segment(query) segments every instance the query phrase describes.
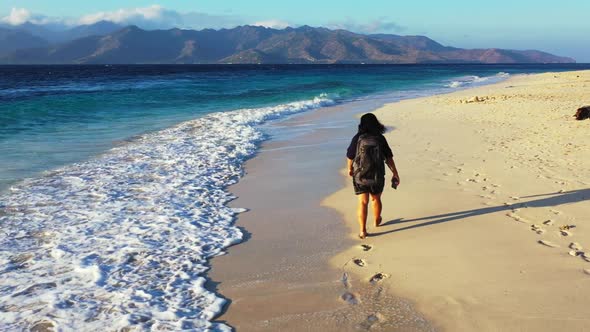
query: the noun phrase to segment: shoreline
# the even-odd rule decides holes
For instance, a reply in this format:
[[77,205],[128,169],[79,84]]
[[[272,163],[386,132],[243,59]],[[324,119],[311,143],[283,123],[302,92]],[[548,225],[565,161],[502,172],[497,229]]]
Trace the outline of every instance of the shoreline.
[[[229,248],[227,255],[214,258],[211,263],[209,288],[231,301],[224,313],[216,319],[239,330],[274,331],[293,331],[310,330],[343,331],[368,328],[386,331],[391,329],[394,324],[379,326],[377,316],[380,310],[375,307],[387,303],[391,305],[391,316],[397,315],[396,326],[404,326],[409,331],[433,331],[428,323],[414,310],[408,301],[384,292],[382,287],[365,287],[350,272],[351,266],[331,267],[328,263],[331,258],[355,243],[347,236],[346,225],[336,212],[320,205],[321,200],[343,184],[338,170],[343,162],[350,129],[356,127],[356,119],[352,116],[360,109],[372,110],[379,101],[369,100],[324,108],[273,124],[271,129],[280,133],[279,137],[264,142],[259,155],[245,163],[247,175],[229,190],[238,197],[231,206],[247,207],[249,211],[239,215],[236,225],[248,231],[248,240],[235,247]],[[372,296],[379,301],[359,301],[361,296]]]
[[[356,278],[351,270],[355,269],[354,258],[362,254],[363,248],[357,245],[355,254],[340,266],[330,266],[329,260],[346,249],[339,244],[344,240],[355,243],[356,238],[343,231],[332,237],[332,256],[322,256],[323,262],[314,261],[315,276],[322,282],[311,283],[300,280],[277,283],[278,278],[267,278],[262,282],[253,277],[257,270],[269,272],[273,269],[268,265],[253,268],[242,262],[249,260],[252,266],[258,258],[279,264],[280,260],[261,245],[262,241],[270,241],[268,234],[284,232],[281,228],[261,228],[267,213],[276,216],[276,208],[265,205],[282,204],[276,197],[271,197],[270,201],[262,203],[260,198],[249,198],[253,192],[268,186],[266,182],[256,183],[253,179],[262,178],[265,173],[275,174],[275,168],[291,168],[294,177],[309,175],[308,166],[291,167],[294,164],[282,164],[274,161],[285,159],[285,151],[296,151],[298,158],[309,158],[305,150],[312,151],[315,160],[320,160],[322,165],[331,168],[336,176],[330,183],[331,190],[325,191],[323,195],[315,195],[312,201],[318,204],[306,208],[307,212],[322,213],[337,222],[329,227],[331,232],[345,223],[343,218],[326,212],[327,207],[322,203],[326,197],[344,185],[339,169],[345,161],[345,150],[358,124],[358,113],[371,112],[388,104],[408,99],[425,98],[449,93],[436,90],[409,90],[404,94],[396,93],[374,96],[318,109],[284,119],[270,124],[271,131],[279,132],[263,142],[256,156],[243,164],[246,173],[239,183],[230,187],[229,191],[238,198],[230,205],[241,208],[247,208],[248,212],[239,215],[235,224],[246,234],[246,241],[239,243],[239,249],[229,248],[228,255],[217,257],[211,262],[207,289],[223,297],[227,302],[223,311],[215,320],[239,329],[271,330],[275,329],[296,331],[310,329],[310,323],[280,322],[294,314],[288,310],[282,312],[260,300],[264,299],[281,303],[297,301],[296,296],[308,302],[306,307],[297,306],[301,311],[295,315],[320,315],[327,324],[321,328],[328,331],[352,330],[369,327],[373,330],[387,331],[402,326],[408,331],[432,331],[436,328],[418,312],[411,301],[392,292],[386,291],[387,285],[367,285],[366,280]],[[342,140],[337,144],[327,143],[337,150],[329,156],[317,155],[316,149],[327,151],[326,143],[321,137]],[[318,232],[307,225],[307,230],[290,238],[277,237],[287,241],[301,242],[309,232]],[[281,178],[273,190],[282,193],[293,189],[285,186],[289,181]],[[358,306],[361,297],[374,297],[376,293],[383,299]],[[317,216],[294,209],[294,213],[301,221]],[[302,290],[295,296],[278,288],[279,284],[283,287],[294,287]],[[316,236],[307,246],[318,249],[314,242],[325,240]],[[243,302],[261,307],[256,314]],[[265,295],[260,295],[261,288],[251,284],[263,284],[272,290],[261,290]],[[297,187],[291,191],[304,193],[309,188]],[[375,309],[388,302],[393,309]],[[299,254],[310,248],[295,245]],[[240,285],[247,285],[246,290],[236,289]],[[488,77],[494,79],[501,77],[501,73]],[[464,87],[453,91],[462,91],[468,89]],[[320,171],[320,175],[325,175],[326,171]],[[323,294],[319,299],[315,293]],[[386,316],[397,317],[386,320]],[[272,244],[280,248],[282,244]],[[297,201],[302,197],[295,195]],[[290,260],[294,254],[288,254]],[[249,241],[254,236],[256,241]],[[321,182],[325,179],[314,179]],[[340,128],[344,124],[347,129]]]
[[[383,224],[377,231],[372,226],[372,220],[368,220],[370,236],[364,242],[374,248],[361,256],[367,268],[354,270],[356,278],[368,280],[376,271],[388,275],[382,282],[397,295],[413,300],[417,309],[439,329],[452,331],[494,331],[498,330],[551,331],[561,327],[581,332],[590,322],[583,310],[590,302],[583,295],[590,282],[590,252],[582,248],[590,246],[590,234],[586,218],[590,210],[583,204],[590,196],[590,186],[584,179],[590,175],[590,155],[582,142],[588,141],[587,121],[574,121],[571,117],[578,107],[590,104],[590,99],[582,92],[590,86],[590,71],[578,71],[514,76],[503,82],[429,97],[406,100],[386,105],[374,112],[386,126],[396,126],[387,136],[403,181],[398,191],[385,188]],[[321,204],[337,210],[345,220],[351,235],[359,231],[355,215],[355,200],[348,185],[328,197]],[[331,266],[339,266],[358,253],[354,245],[332,259]],[[341,167],[341,177],[347,177],[345,169]],[[572,226],[572,230],[560,230],[565,226]],[[475,95],[483,100],[473,103]]]

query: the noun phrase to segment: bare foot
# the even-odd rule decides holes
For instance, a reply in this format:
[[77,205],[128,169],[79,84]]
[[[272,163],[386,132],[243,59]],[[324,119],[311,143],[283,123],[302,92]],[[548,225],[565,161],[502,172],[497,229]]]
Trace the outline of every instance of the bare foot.
[[381,216],[376,220],[375,221],[375,227],[379,227],[382,221],[382,217]]
[[361,239],[365,239],[367,235],[367,233],[368,232],[364,231],[360,233],[359,234],[359,238]]

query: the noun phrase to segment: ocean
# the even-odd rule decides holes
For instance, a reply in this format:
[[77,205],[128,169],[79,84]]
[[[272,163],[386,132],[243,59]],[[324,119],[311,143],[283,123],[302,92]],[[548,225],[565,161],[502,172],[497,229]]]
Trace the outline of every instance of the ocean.
[[499,81],[515,74],[590,69],[590,65],[348,65],[64,66],[0,66],[0,330],[19,330],[49,324],[65,330],[103,331],[130,327],[159,330],[230,330],[230,326],[212,321],[225,307],[226,300],[204,287],[209,259],[242,240],[243,234],[233,223],[241,209],[226,206],[234,198],[226,189],[242,177],[244,161],[255,156],[262,141],[273,138],[264,125],[323,107],[378,97],[391,101],[446,92]]

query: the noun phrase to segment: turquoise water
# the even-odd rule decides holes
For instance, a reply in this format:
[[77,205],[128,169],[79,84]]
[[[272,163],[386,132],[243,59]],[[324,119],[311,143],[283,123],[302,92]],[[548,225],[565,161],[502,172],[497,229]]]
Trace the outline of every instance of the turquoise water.
[[474,65],[380,66],[340,65],[334,66],[44,66],[0,67],[0,187],[0,191],[20,179],[33,176],[45,170],[87,159],[139,134],[165,128],[175,124],[211,113],[276,105],[310,99],[325,93],[337,103],[377,93],[446,89],[452,80],[463,79],[465,84],[476,83],[478,78],[492,77],[500,72],[512,74],[585,68],[580,65],[557,65],[553,66],[533,65],[506,66]]

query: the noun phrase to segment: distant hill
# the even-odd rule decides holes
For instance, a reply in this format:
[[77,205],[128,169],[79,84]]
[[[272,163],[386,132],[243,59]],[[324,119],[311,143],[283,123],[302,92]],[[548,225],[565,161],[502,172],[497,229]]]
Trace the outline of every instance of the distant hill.
[[20,49],[33,48],[46,47],[50,44],[45,40],[35,36],[27,32],[23,31],[18,31],[0,28],[0,54],[9,53]]
[[198,31],[176,29],[145,31],[133,25],[113,32],[104,32],[116,27],[103,22],[105,28],[92,27],[80,28],[88,37],[80,38],[56,45],[16,50],[8,55],[0,56],[0,63],[13,64],[157,64],[165,63],[184,64],[225,63],[316,63],[320,64],[341,63],[382,63],[387,64],[420,63],[574,63],[573,59],[533,50],[523,51],[496,49],[463,49],[444,46],[424,36],[402,36],[386,34],[364,35],[342,30],[334,30],[306,26],[280,30],[254,26],[242,26],[231,29],[212,30],[208,29]]
[[123,26],[107,21],[100,21],[96,23],[88,25],[83,25],[72,27],[59,24],[36,24],[28,22],[15,26],[7,24],[0,24],[0,30],[11,30],[15,32],[23,32],[44,40],[50,44],[62,43],[85,37],[100,35],[105,35],[114,32],[123,28]]

